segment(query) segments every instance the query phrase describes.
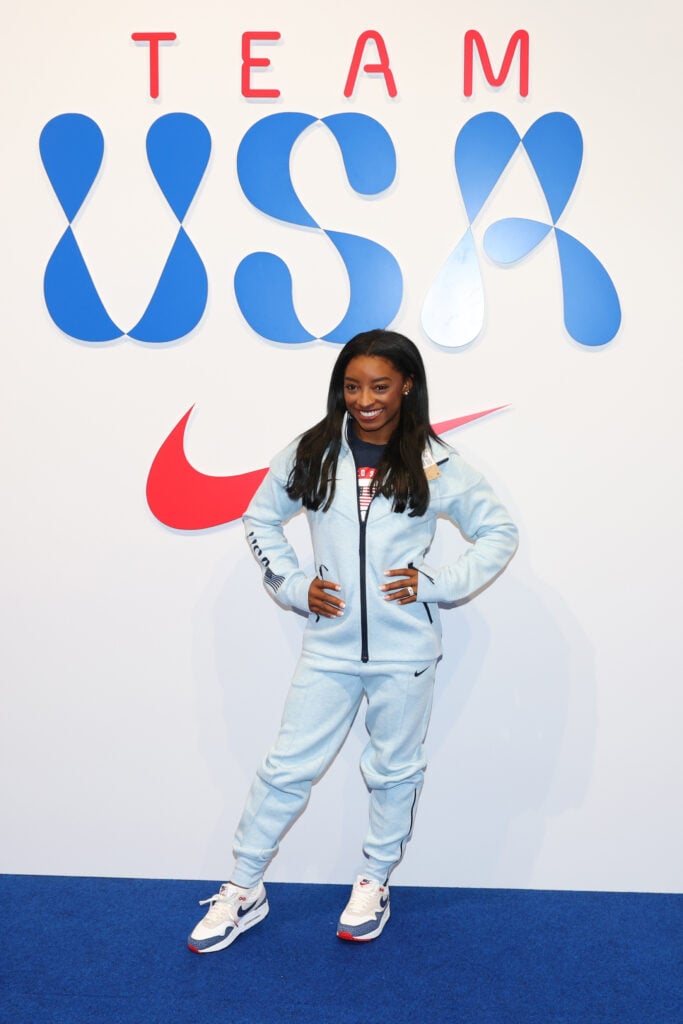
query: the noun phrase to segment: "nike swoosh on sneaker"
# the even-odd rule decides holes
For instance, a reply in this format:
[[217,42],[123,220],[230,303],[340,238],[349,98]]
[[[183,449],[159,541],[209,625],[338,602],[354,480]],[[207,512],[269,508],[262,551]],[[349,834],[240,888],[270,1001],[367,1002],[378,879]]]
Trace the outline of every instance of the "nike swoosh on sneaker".
[[426,672],[429,667],[430,666],[428,666],[423,669],[419,671],[415,670],[414,675],[415,677],[419,677],[421,675],[425,672]]
[[242,918],[244,916],[257,906],[257,901],[255,901],[246,907],[239,906],[237,910],[237,914],[238,918]]
[[[194,408],[192,405],[161,445],[150,467],[146,490],[147,503],[152,513],[161,523],[174,529],[194,531],[226,524],[242,517],[254,493],[267,473],[266,468],[228,476],[215,476],[202,473],[194,468],[187,459],[184,449],[184,439],[189,418]],[[433,424],[434,431],[438,434],[446,433],[507,407],[501,406]]]

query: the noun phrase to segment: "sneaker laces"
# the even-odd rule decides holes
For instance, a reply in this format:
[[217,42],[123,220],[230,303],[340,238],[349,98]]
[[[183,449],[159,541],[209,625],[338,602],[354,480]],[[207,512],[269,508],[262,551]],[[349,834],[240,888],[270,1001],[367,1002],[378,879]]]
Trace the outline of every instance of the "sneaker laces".
[[199,905],[203,905],[210,904],[210,908],[205,918],[205,923],[209,925],[219,923],[225,920],[226,916],[235,919],[234,906],[240,895],[234,890],[229,893],[225,883],[220,889],[218,893],[205,900],[199,901]]

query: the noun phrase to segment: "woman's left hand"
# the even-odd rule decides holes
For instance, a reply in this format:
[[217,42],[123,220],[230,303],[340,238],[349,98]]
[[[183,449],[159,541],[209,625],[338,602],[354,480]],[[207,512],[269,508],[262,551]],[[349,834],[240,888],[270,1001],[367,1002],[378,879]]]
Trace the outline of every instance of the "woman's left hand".
[[397,601],[401,604],[413,603],[417,600],[418,582],[418,571],[413,568],[400,568],[386,571],[384,575],[392,577],[400,577],[393,581],[385,584],[380,588],[385,594],[385,601]]

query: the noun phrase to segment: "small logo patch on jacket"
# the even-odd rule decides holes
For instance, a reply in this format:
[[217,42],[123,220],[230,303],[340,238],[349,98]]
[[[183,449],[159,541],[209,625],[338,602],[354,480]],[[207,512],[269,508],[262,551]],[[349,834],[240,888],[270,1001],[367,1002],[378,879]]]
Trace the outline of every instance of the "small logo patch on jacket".
[[285,576],[274,574],[270,568],[266,568],[264,575],[264,581],[265,585],[271,588],[275,594],[278,591],[285,579]]

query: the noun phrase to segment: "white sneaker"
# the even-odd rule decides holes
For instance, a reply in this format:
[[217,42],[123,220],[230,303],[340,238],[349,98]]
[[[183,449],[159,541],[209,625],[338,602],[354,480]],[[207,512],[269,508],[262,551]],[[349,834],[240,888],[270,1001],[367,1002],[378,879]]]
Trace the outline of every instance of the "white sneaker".
[[375,880],[359,875],[354,884],[350,899],[340,918],[337,930],[337,937],[351,941],[369,941],[379,936],[390,916],[389,889],[387,885],[382,885]]
[[200,905],[210,903],[210,908],[206,915],[197,925],[188,938],[188,947],[193,951],[199,953],[213,952],[227,947],[241,934],[261,921],[270,912],[264,884],[260,880],[257,885],[249,889],[241,888],[228,882],[222,885],[218,893],[206,900],[200,901]]

